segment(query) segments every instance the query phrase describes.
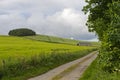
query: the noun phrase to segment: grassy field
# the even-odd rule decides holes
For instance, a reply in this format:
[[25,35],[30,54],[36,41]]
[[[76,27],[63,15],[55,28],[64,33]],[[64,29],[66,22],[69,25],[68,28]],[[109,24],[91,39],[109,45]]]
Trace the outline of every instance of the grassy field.
[[[28,39],[24,37],[14,37],[4,36],[0,36],[0,78],[3,80],[26,80],[27,78],[41,74],[49,70],[67,62],[74,60],[85,55],[94,50],[95,50],[95,47],[94,47],[76,46],[64,44],[50,43],[48,42],[50,41],[45,42],[33,40]],[[57,39],[54,40],[57,41]],[[33,38],[36,39],[38,38]],[[63,41],[64,43],[64,38]],[[71,43],[70,41],[69,43]]]
[[45,42],[54,43],[67,44],[75,45],[80,41],[78,40],[74,40],[62,38],[53,36],[41,35],[38,35],[34,36],[29,36],[25,37],[25,38],[33,40],[41,41]]
[[91,65],[90,67],[89,65],[89,67],[84,73],[82,77],[83,78],[78,79],[81,80],[120,80],[120,73],[115,72],[117,73],[110,73],[106,72],[101,69],[101,66],[98,62],[98,57]]
[[[53,36],[41,35],[38,35],[34,36],[29,36],[25,37],[25,38],[33,40],[46,42],[53,43],[65,44],[76,45],[77,45],[78,42],[88,42],[86,41],[74,40],[70,39],[57,37]],[[99,43],[97,42],[89,42],[94,46],[99,46]]]

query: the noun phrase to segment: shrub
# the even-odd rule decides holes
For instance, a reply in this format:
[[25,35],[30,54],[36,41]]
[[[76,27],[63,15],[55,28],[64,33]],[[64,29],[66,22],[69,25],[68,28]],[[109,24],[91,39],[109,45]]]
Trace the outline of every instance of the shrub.
[[36,34],[33,30],[25,28],[19,28],[21,29],[16,29],[9,31],[9,33],[8,34],[12,36],[27,36],[36,35]]

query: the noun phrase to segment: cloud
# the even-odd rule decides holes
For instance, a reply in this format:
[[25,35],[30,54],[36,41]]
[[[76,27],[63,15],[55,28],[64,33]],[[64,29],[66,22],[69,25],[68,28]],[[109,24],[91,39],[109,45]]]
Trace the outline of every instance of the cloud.
[[7,34],[9,30],[16,28],[19,28],[24,27],[29,28],[34,30],[39,34],[44,34],[57,36],[69,38],[79,39],[86,40],[95,38],[94,33],[89,33],[86,26],[85,27],[85,23],[87,19],[87,18],[81,10],[86,3],[85,4],[84,0],[63,0],[26,0],[0,0],[0,34]]

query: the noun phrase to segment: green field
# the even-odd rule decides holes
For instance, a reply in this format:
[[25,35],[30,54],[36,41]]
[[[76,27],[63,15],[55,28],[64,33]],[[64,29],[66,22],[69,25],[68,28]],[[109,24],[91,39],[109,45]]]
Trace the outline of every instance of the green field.
[[[28,36],[23,38],[25,38],[33,40],[46,42],[53,43],[65,44],[76,45],[77,45],[78,42],[88,42],[86,41],[74,40],[70,39],[57,37],[53,36],[43,35],[38,35],[34,36]],[[99,46],[99,43],[97,42],[89,42],[94,46]]]
[[[79,46],[67,45],[70,43],[74,44],[74,40],[73,43],[71,41],[71,40],[67,43],[65,42],[66,44],[50,43],[48,40],[47,42],[38,40],[36,41],[37,37],[36,35],[32,40],[25,37],[18,37],[0,36],[0,78],[2,78],[2,80],[24,80],[28,78],[29,77],[41,74],[53,68],[70,61],[74,60],[83,56],[96,49],[94,48],[96,47],[83,46]],[[60,41],[59,40],[52,38],[53,40],[58,41]],[[66,39],[65,40],[63,39],[61,43],[65,43],[64,42]],[[31,37],[33,38],[33,36]],[[30,39],[30,36],[29,37]]]
[[34,36],[29,36],[25,37],[25,38],[33,40],[42,41],[51,43],[55,43],[66,44],[76,45],[79,41],[80,40],[74,40],[62,38],[53,36],[43,35],[38,35]]

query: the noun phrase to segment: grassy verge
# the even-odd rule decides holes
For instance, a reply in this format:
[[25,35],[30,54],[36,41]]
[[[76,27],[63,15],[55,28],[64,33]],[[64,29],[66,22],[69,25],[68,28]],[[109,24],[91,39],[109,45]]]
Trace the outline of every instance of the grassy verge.
[[101,69],[100,65],[101,66],[98,62],[98,57],[85,72],[83,75],[79,80],[120,80],[120,73],[111,73],[105,72]]

